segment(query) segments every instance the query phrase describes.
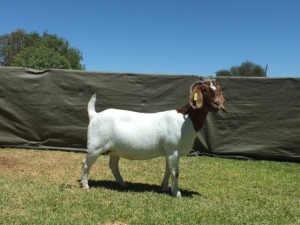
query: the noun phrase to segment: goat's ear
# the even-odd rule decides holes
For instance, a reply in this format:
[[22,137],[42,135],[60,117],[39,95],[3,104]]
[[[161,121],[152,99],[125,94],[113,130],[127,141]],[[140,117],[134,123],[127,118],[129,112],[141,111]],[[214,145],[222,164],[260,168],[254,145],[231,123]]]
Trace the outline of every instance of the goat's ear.
[[197,108],[201,108],[203,104],[203,98],[201,88],[200,86],[196,86],[192,92],[189,97],[189,101],[192,108],[196,109]]
[[225,103],[226,101],[222,92],[221,93],[220,101],[221,103],[221,110],[225,112],[229,112],[225,109]]

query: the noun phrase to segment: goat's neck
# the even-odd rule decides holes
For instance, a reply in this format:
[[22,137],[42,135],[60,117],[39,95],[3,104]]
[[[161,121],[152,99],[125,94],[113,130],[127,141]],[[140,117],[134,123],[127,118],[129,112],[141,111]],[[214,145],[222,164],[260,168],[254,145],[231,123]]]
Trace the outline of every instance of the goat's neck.
[[193,126],[196,132],[198,132],[202,127],[205,121],[209,111],[203,107],[199,108],[201,109],[196,109],[192,108],[190,104],[188,102],[188,104],[176,110],[179,114],[180,113],[184,115],[188,115],[190,118],[193,124]]

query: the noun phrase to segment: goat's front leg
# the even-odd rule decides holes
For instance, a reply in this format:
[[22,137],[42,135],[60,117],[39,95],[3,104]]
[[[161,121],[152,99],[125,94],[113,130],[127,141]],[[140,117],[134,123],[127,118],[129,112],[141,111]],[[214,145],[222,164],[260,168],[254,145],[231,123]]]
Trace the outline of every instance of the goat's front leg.
[[109,166],[114,176],[117,183],[121,185],[120,186],[124,188],[128,186],[127,185],[124,181],[120,173],[118,165],[120,157],[118,156],[110,155],[110,157]]
[[169,171],[171,175],[172,179],[172,186],[171,191],[173,196],[176,197],[181,197],[181,193],[179,190],[178,182],[179,174],[179,156],[178,151],[175,151],[170,154],[168,154],[167,159],[169,167]]

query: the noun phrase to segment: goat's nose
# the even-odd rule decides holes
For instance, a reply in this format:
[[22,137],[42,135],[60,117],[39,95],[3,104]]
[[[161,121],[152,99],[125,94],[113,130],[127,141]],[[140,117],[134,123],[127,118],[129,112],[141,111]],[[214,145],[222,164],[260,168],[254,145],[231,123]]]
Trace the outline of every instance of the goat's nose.
[[214,102],[215,105],[220,106],[220,101],[218,100]]

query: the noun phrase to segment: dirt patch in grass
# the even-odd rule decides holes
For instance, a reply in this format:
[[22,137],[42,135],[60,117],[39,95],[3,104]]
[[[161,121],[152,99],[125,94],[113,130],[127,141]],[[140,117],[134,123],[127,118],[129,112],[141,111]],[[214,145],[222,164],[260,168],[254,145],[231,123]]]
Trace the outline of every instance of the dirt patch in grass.
[[[0,156],[0,173],[5,174],[9,174],[10,178],[6,177],[6,179],[11,180],[15,180],[20,179],[26,177],[35,177],[39,179],[43,182],[46,180],[57,183],[63,181],[62,183],[71,182],[72,186],[77,185],[77,179],[80,177],[81,161],[84,157],[84,155],[80,153],[76,154],[68,152],[54,151],[48,151],[26,150],[21,151],[14,149],[1,149]],[[73,177],[69,175],[72,173]],[[72,180],[69,178],[73,178]]]
[[0,171],[6,172],[13,171],[23,171],[28,169],[32,167],[32,163],[35,159],[36,157],[31,151],[25,152],[15,152],[14,149],[3,149],[2,152],[3,154],[0,155]]
[[[29,152],[26,154],[11,154],[10,152],[6,155],[4,155],[0,156],[0,170],[14,170],[12,171],[19,170],[23,170],[27,169],[32,166],[32,163],[29,163],[33,161],[35,157]],[[8,151],[7,149],[4,150]]]
[[117,222],[108,222],[104,224],[106,225],[126,225],[128,224],[124,223],[116,221]]
[[2,156],[0,158],[0,168],[1,168],[0,170],[17,170],[23,166],[24,166],[25,162],[24,163],[24,159],[15,158],[11,158]]

